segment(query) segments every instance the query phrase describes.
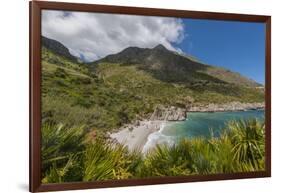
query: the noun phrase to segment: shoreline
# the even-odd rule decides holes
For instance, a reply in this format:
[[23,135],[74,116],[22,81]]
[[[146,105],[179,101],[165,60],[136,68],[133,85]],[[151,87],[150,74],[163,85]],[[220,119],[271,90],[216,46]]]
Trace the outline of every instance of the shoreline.
[[132,151],[136,149],[142,151],[144,147],[148,140],[149,135],[153,133],[157,132],[162,128],[160,127],[168,121],[157,120],[151,121],[145,120],[143,121],[139,121],[138,124],[130,124],[120,128],[121,129],[117,132],[109,134],[111,139],[115,141],[128,147],[129,150]]
[[254,111],[260,111],[265,110],[264,106],[263,108],[249,109],[244,109],[238,110],[240,109],[236,110],[219,110],[215,111],[211,110],[210,111],[206,110],[197,111],[193,110],[195,111],[189,111],[186,113],[194,113],[198,112],[199,114],[199,112],[212,113],[227,112],[239,112]]
[[207,105],[201,105],[193,106],[189,107],[188,112],[224,112],[229,111],[231,112],[236,111],[240,111],[257,110],[261,110],[265,109],[265,104],[263,103],[247,103],[235,102],[231,102],[229,103],[221,104],[217,104],[211,103]]
[[[216,112],[227,112],[225,111],[234,112],[256,110],[264,110],[264,103],[245,103],[233,102],[226,104],[209,104],[205,106],[190,107],[188,110],[179,108],[171,107],[165,108],[161,107],[161,110],[157,107],[154,112],[151,116],[150,119],[146,120],[137,121],[134,123],[125,125],[118,129],[118,131],[109,134],[111,140],[118,143],[122,144],[128,147],[129,151],[133,151],[133,150],[137,149],[144,153],[149,150],[146,146],[149,141],[149,137],[155,133],[159,132],[161,128],[164,128],[164,125],[169,122],[185,121],[188,115],[188,113],[197,112],[215,113]],[[163,119],[163,114],[169,114],[173,113],[178,114],[173,119],[169,118],[169,116]],[[183,117],[183,111],[186,114]],[[175,110],[171,111],[171,108]]]

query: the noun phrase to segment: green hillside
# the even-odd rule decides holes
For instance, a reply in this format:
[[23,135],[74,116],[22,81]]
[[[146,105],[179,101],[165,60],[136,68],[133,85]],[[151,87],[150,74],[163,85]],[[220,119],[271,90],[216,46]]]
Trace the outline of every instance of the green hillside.
[[[174,68],[168,71],[162,62],[171,60],[168,58],[161,58],[158,63],[151,66],[147,62],[143,65],[139,64],[112,63],[113,61],[107,62],[103,60],[93,65],[78,63],[68,57],[59,55],[53,50],[46,48],[43,43],[42,54],[42,119],[43,123],[52,123],[57,124],[61,123],[73,126],[85,125],[85,129],[97,131],[99,136],[104,136],[105,132],[119,127],[124,124],[140,118],[148,117],[157,105],[171,105],[183,107],[188,107],[190,104],[195,105],[213,103],[224,103],[232,101],[251,102],[262,102],[264,99],[264,94],[259,90],[252,86],[229,83],[222,78],[220,74],[211,76],[213,72],[207,73],[202,73],[202,66],[207,69],[212,67],[197,63],[194,68],[199,70],[194,70],[185,63],[185,67],[181,68],[178,64],[174,63]],[[181,58],[177,59],[178,55],[173,55],[175,60],[186,61]],[[173,53],[167,50],[164,50],[168,55]],[[159,49],[154,57],[158,55]]]

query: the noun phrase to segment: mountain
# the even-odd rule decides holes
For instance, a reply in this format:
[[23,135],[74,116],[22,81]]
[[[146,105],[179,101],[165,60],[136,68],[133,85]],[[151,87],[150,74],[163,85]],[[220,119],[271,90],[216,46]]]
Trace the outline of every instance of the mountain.
[[104,58],[94,62],[94,63],[107,62],[111,63],[130,64],[137,64],[141,65],[145,68],[152,70],[175,72],[191,70],[195,70],[204,69],[205,65],[195,62],[189,59],[167,49],[162,45],[160,44],[155,47],[151,49],[147,48],[129,47],[125,49],[119,53],[111,55],[109,55]]
[[70,53],[68,48],[63,45],[63,44],[58,41],[42,36],[41,39],[42,46],[57,54],[66,58],[72,61],[76,62],[78,61],[77,58]]
[[219,83],[230,83],[243,86],[256,87],[261,86],[261,85],[252,80],[247,78],[243,76],[238,73],[232,72],[226,69],[209,65],[207,65],[195,60],[192,58],[167,49],[162,45],[160,44],[155,47],[151,49],[147,48],[129,47],[120,52],[116,54],[109,55],[101,59],[90,64],[94,68],[96,64],[101,63],[117,63],[125,65],[137,65],[141,69],[147,71],[151,73],[160,80],[165,81],[179,83],[194,83],[202,81],[209,81]]

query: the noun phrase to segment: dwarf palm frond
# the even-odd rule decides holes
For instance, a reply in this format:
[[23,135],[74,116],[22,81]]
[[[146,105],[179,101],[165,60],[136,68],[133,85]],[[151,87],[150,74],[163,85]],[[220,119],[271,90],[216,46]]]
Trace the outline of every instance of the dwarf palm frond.
[[191,173],[193,169],[192,166],[192,161],[189,151],[190,153],[190,145],[187,141],[183,141],[176,145],[171,146],[165,145],[157,145],[155,149],[149,152],[148,153],[145,158],[144,170],[143,170],[141,175],[144,176],[170,176],[187,175]]
[[43,161],[43,172],[55,162],[58,164],[65,164],[69,158],[71,156],[83,150],[84,132],[83,127],[72,127],[68,128],[61,124],[56,125],[48,124],[43,124],[41,131],[42,133],[41,154],[41,158]]
[[230,133],[230,137],[233,144],[232,152],[234,153],[233,159],[238,162],[241,163],[247,163],[251,165],[252,166],[247,168],[251,171],[255,169],[262,169],[264,168],[263,164],[259,164],[259,160],[264,157],[265,149],[265,135],[264,130],[265,132],[264,126],[265,128],[264,122],[261,122],[255,119],[250,119],[252,120],[247,120],[243,121],[243,120],[232,122],[229,123]]
[[77,178],[77,176],[73,177],[75,178],[68,179],[70,178],[68,177],[73,175],[73,168],[78,167],[79,167],[79,164],[77,163],[78,157],[74,155],[70,155],[68,159],[66,163],[66,164],[61,167],[60,168],[56,162],[52,162],[52,165],[50,169],[42,180],[43,183],[58,183],[65,182],[70,180],[73,181],[73,179]]

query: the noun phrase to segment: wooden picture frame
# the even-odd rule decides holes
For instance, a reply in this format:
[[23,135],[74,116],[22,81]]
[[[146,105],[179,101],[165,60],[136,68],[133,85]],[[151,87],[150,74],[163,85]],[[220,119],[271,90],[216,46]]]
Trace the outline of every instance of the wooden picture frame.
[[[86,4],[34,1],[29,2],[30,16],[30,104],[30,189],[31,192],[70,190],[112,187],[144,185],[158,184],[175,183],[203,181],[222,180],[252,178],[271,177],[271,16],[224,13],[205,12],[177,10],[148,8],[113,6]],[[242,173],[197,175],[174,177],[160,177],[140,179],[112,180],[107,181],[62,183],[42,184],[41,179],[41,117],[41,28],[41,11],[46,9],[51,10],[58,10],[86,12],[109,13],[134,15],[155,16],[174,17],[200,19],[223,20],[230,21],[253,22],[264,23],[266,24],[265,75],[265,162],[265,171],[247,172]]]

